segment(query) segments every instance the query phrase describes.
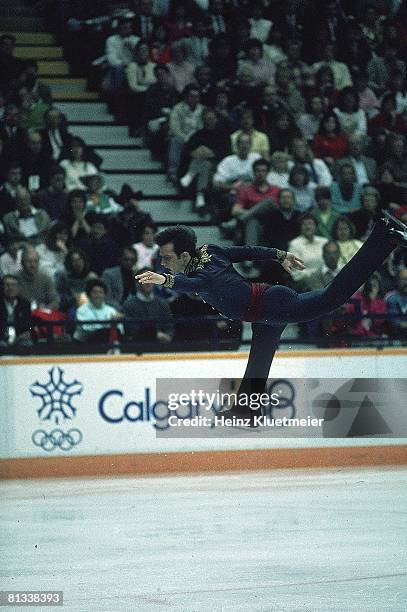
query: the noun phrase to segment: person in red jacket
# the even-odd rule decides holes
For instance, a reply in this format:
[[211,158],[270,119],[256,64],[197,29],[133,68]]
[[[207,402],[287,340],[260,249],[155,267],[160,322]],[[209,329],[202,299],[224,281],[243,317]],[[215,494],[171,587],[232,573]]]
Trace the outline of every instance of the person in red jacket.
[[334,112],[328,112],[321,119],[318,132],[315,136],[312,145],[313,152],[317,158],[322,158],[330,167],[336,161],[346,155],[348,151],[348,141],[346,137],[341,131],[341,127],[338,118]]

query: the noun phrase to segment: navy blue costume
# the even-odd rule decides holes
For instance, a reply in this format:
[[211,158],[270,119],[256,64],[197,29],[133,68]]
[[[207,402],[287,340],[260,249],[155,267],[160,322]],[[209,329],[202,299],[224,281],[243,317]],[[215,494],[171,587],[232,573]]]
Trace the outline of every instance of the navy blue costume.
[[179,273],[175,275],[167,274],[166,286],[180,292],[196,292],[207,302],[228,318],[254,321],[247,316],[255,296],[258,315],[252,325],[253,335],[249,359],[245,377],[267,379],[272,360],[282,333],[287,324],[308,321],[324,316],[338,308],[348,300],[381,264],[394,248],[390,240],[385,226],[379,222],[374,227],[369,237],[356,254],[328,285],[322,289],[299,294],[290,288],[280,285],[268,286],[256,296],[256,286],[240,275],[231,264],[247,260],[272,260],[283,261],[285,253],[274,248],[244,246],[224,248],[214,245],[205,245],[198,249],[197,256],[191,259],[184,273]]

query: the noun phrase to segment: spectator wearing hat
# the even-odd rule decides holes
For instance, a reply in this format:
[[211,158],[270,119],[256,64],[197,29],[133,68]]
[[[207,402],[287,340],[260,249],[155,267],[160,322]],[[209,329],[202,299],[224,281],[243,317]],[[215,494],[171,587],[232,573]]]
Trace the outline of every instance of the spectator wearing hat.
[[82,177],[82,181],[87,187],[87,195],[86,214],[90,213],[105,214],[116,214],[122,210],[122,206],[116,202],[112,196],[104,192],[105,185],[103,175],[98,172],[97,173]]

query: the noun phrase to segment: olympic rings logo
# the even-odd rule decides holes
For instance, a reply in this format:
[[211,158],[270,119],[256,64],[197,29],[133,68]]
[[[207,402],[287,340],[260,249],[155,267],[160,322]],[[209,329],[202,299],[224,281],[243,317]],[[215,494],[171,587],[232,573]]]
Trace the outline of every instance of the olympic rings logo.
[[71,429],[67,432],[64,432],[60,429],[54,429],[49,434],[43,430],[36,430],[32,435],[32,442],[37,446],[48,452],[53,451],[56,447],[64,451],[68,451],[81,442],[83,438],[81,431],[75,428],[76,429]]

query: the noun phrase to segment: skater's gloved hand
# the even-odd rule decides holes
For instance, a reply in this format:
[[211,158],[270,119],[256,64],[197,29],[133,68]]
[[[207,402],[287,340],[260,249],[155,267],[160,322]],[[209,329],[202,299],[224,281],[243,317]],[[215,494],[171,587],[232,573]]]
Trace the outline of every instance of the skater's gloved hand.
[[166,278],[163,274],[159,274],[151,271],[148,271],[141,274],[135,276],[135,279],[141,284],[151,284],[162,285],[166,282]]
[[282,266],[286,271],[290,273],[294,270],[304,270],[306,266],[304,264],[302,260],[294,254],[289,252],[287,252],[287,254],[283,262],[282,261]]

